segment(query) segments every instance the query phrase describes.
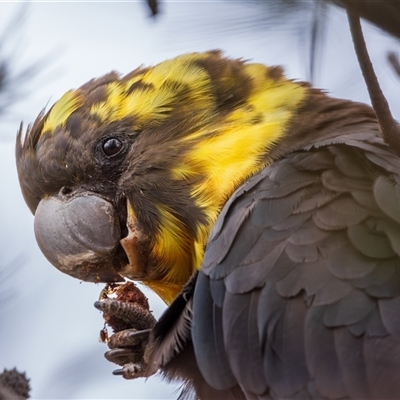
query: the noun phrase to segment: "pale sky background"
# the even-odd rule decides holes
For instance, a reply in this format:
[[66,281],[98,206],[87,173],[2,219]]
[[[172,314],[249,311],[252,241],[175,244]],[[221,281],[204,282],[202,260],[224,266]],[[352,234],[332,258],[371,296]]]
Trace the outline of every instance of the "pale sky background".
[[[126,381],[110,374],[116,367],[104,359],[105,345],[97,341],[103,324],[102,316],[93,306],[103,286],[80,282],[64,275],[49,265],[37,248],[33,233],[33,219],[21,196],[15,170],[14,151],[15,134],[21,119],[26,124],[33,121],[41,109],[57,100],[66,90],[77,87],[90,79],[114,70],[126,73],[142,64],[150,65],[185,52],[222,48],[229,56],[249,59],[271,65],[282,64],[291,78],[306,79],[308,58],[305,34],[280,28],[266,29],[260,24],[254,27],[254,21],[266,18],[264,7],[258,2],[215,1],[167,1],[162,3],[162,14],[155,20],[148,18],[149,11],[143,2],[36,2],[24,3],[0,1],[0,35],[22,7],[26,8],[24,17],[13,23],[17,29],[10,33],[0,48],[0,57],[11,56],[16,73],[32,63],[39,62],[39,74],[23,87],[21,100],[0,117],[0,347],[0,370],[16,366],[31,378],[32,398],[37,399],[157,399],[176,398],[176,385],[168,385],[153,377],[147,380]],[[354,55],[344,12],[329,8],[328,29],[315,84],[335,96],[369,102]],[[366,36],[383,88],[392,106],[394,115],[400,118],[400,110],[395,108],[396,94],[400,93],[400,83],[384,59],[387,51],[400,51],[399,42],[382,34],[374,27],[366,26]],[[156,317],[163,311],[165,305],[155,296],[147,292]]]

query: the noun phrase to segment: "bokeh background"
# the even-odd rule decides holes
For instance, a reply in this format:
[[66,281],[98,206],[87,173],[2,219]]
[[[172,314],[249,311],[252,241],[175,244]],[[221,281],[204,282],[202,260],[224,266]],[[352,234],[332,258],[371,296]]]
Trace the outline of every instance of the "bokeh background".
[[[179,385],[166,383],[155,377],[146,380],[126,381],[110,374],[115,367],[102,357],[107,347],[98,341],[99,332],[103,325],[101,314],[92,306],[103,286],[80,282],[62,274],[50,266],[37,248],[33,233],[33,219],[20,194],[14,159],[15,134],[21,121],[32,122],[41,109],[52,104],[69,88],[75,88],[90,79],[114,70],[126,73],[142,64],[153,64],[184,52],[223,49],[227,55],[256,61],[271,65],[283,65],[291,78],[310,80],[311,32],[316,11],[321,14],[322,22],[318,27],[319,37],[315,47],[313,85],[326,89],[334,96],[370,102],[355,57],[344,11],[331,6],[316,9],[314,1],[303,1],[300,8],[289,14],[285,8],[270,6],[278,1],[222,1],[165,1],[161,3],[159,16],[152,20],[147,4],[141,1],[87,2],[0,2],[0,63],[7,61],[4,69],[0,66],[0,90],[3,73],[7,72],[9,87],[0,92],[0,253],[0,370],[16,366],[31,378],[32,398],[37,399],[158,399],[176,398]],[[387,51],[400,52],[399,43],[368,24],[364,24],[366,39],[385,94],[388,98],[395,116],[399,119],[398,95],[400,91],[400,81],[386,60]],[[166,307],[154,294],[147,292],[154,315],[159,316]]]

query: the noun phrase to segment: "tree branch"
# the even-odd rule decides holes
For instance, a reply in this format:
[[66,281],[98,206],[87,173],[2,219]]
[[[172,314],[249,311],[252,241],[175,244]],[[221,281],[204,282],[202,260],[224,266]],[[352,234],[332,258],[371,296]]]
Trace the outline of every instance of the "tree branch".
[[394,119],[392,115],[387,101],[381,89],[375,73],[370,59],[368,53],[363,35],[359,17],[353,14],[348,10],[347,12],[350,28],[355,50],[362,73],[367,86],[372,105],[376,114],[380,127],[381,132],[385,142],[393,148],[400,156],[400,126]]

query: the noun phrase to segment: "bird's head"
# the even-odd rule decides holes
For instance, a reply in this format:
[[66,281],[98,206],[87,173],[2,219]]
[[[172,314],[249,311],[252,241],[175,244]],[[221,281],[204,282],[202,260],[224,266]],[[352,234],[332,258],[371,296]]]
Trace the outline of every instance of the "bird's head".
[[115,282],[126,278],[144,281],[167,302],[171,301],[196,268],[200,266],[205,245],[212,226],[225,202],[245,179],[257,172],[269,162],[268,153],[284,134],[293,114],[306,95],[307,88],[284,78],[281,69],[224,58],[218,51],[183,55],[150,68],[140,68],[122,77],[113,72],[68,92],[46,113],[41,113],[23,138],[20,130],[17,140],[16,154],[19,179],[25,200],[35,217],[35,234],[40,248],[49,261],[61,271],[81,280],[95,282]]

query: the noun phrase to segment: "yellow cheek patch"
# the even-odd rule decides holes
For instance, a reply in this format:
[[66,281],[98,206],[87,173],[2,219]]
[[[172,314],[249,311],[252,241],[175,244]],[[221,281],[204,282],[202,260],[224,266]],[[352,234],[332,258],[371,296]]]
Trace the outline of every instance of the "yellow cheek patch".
[[193,238],[188,231],[184,224],[169,210],[167,206],[161,205],[157,205],[160,222],[158,232],[155,237],[151,252],[151,256],[158,260],[160,271],[163,271],[164,281],[184,284],[193,272],[192,264],[193,262]]
[[83,104],[83,100],[77,91],[70,90],[64,94],[61,98],[51,109],[45,121],[43,126],[42,133],[45,132],[52,131],[59,126],[63,126],[66,122],[70,115],[75,111]]

